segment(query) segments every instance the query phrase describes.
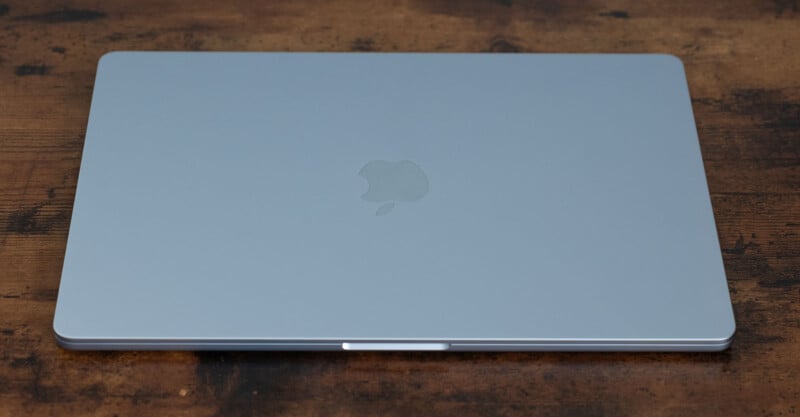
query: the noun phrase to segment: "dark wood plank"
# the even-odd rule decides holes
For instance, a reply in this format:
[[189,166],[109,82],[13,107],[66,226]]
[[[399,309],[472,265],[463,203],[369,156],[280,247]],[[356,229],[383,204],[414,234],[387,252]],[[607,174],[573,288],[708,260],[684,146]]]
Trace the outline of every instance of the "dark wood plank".
[[[310,1],[274,2],[64,0],[59,2],[0,0],[0,416],[33,415],[398,415],[523,415],[568,416],[633,415],[671,416],[704,415],[776,416],[800,414],[800,141],[800,7],[795,0],[713,2],[501,0]],[[106,51],[122,49],[197,50],[592,52],[664,52],[679,55],[685,62],[739,328],[733,348],[720,354],[399,353],[198,353],[180,352],[76,353],[55,346],[51,323],[97,59]]]

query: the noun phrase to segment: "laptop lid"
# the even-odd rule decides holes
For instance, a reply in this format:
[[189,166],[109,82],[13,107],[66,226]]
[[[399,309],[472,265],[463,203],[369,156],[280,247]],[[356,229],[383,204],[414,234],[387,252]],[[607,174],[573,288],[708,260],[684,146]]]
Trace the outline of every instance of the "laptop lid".
[[545,54],[425,54],[113,52],[99,62],[54,324],[61,345],[81,349],[334,349],[526,350],[720,350],[729,344],[734,322],[685,76],[679,59],[666,55]]

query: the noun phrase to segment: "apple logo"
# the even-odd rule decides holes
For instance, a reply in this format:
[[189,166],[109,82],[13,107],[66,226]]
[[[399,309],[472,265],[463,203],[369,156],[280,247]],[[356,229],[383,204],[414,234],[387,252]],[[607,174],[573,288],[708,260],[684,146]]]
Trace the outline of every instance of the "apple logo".
[[357,174],[366,179],[369,186],[368,191],[361,196],[364,201],[383,203],[376,211],[376,216],[382,216],[391,212],[397,202],[414,202],[423,198],[429,192],[429,182],[427,176],[417,164],[407,160],[395,162],[380,160],[375,160],[367,163]]

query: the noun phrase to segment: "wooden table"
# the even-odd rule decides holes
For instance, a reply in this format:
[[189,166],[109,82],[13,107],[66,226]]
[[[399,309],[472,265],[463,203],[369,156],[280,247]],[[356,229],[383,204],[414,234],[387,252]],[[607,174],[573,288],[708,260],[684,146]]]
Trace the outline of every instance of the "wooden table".
[[[638,415],[669,416],[786,416],[800,414],[800,54],[800,7],[797,0],[706,2],[692,0],[615,2],[531,0],[444,1],[440,0],[368,1],[175,1],[65,0],[56,2],[13,0],[0,5],[0,416],[88,415],[95,416],[153,415],[398,416],[440,415],[601,416]],[[738,332],[732,349],[719,354],[511,353],[209,353],[169,352],[85,353],[61,350],[54,342],[51,325],[97,59],[103,52],[122,49],[197,50],[594,52],[665,52],[681,56],[686,66],[723,253],[738,322]]]

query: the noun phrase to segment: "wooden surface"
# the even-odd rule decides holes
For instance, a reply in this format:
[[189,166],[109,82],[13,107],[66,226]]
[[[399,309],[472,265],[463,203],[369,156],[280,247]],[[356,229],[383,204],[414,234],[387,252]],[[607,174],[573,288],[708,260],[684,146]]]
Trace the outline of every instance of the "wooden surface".
[[[787,416],[800,414],[800,51],[800,8],[797,0],[707,2],[645,0],[624,2],[521,0],[289,1],[61,1],[0,0],[0,416],[46,415],[123,416],[129,415],[410,416],[428,415],[611,416],[636,415],[661,416]],[[55,346],[51,325],[96,65],[101,53],[121,49],[197,50],[601,52],[664,52],[679,55],[685,63],[739,329],[732,349],[718,354],[433,353],[73,353]]]

